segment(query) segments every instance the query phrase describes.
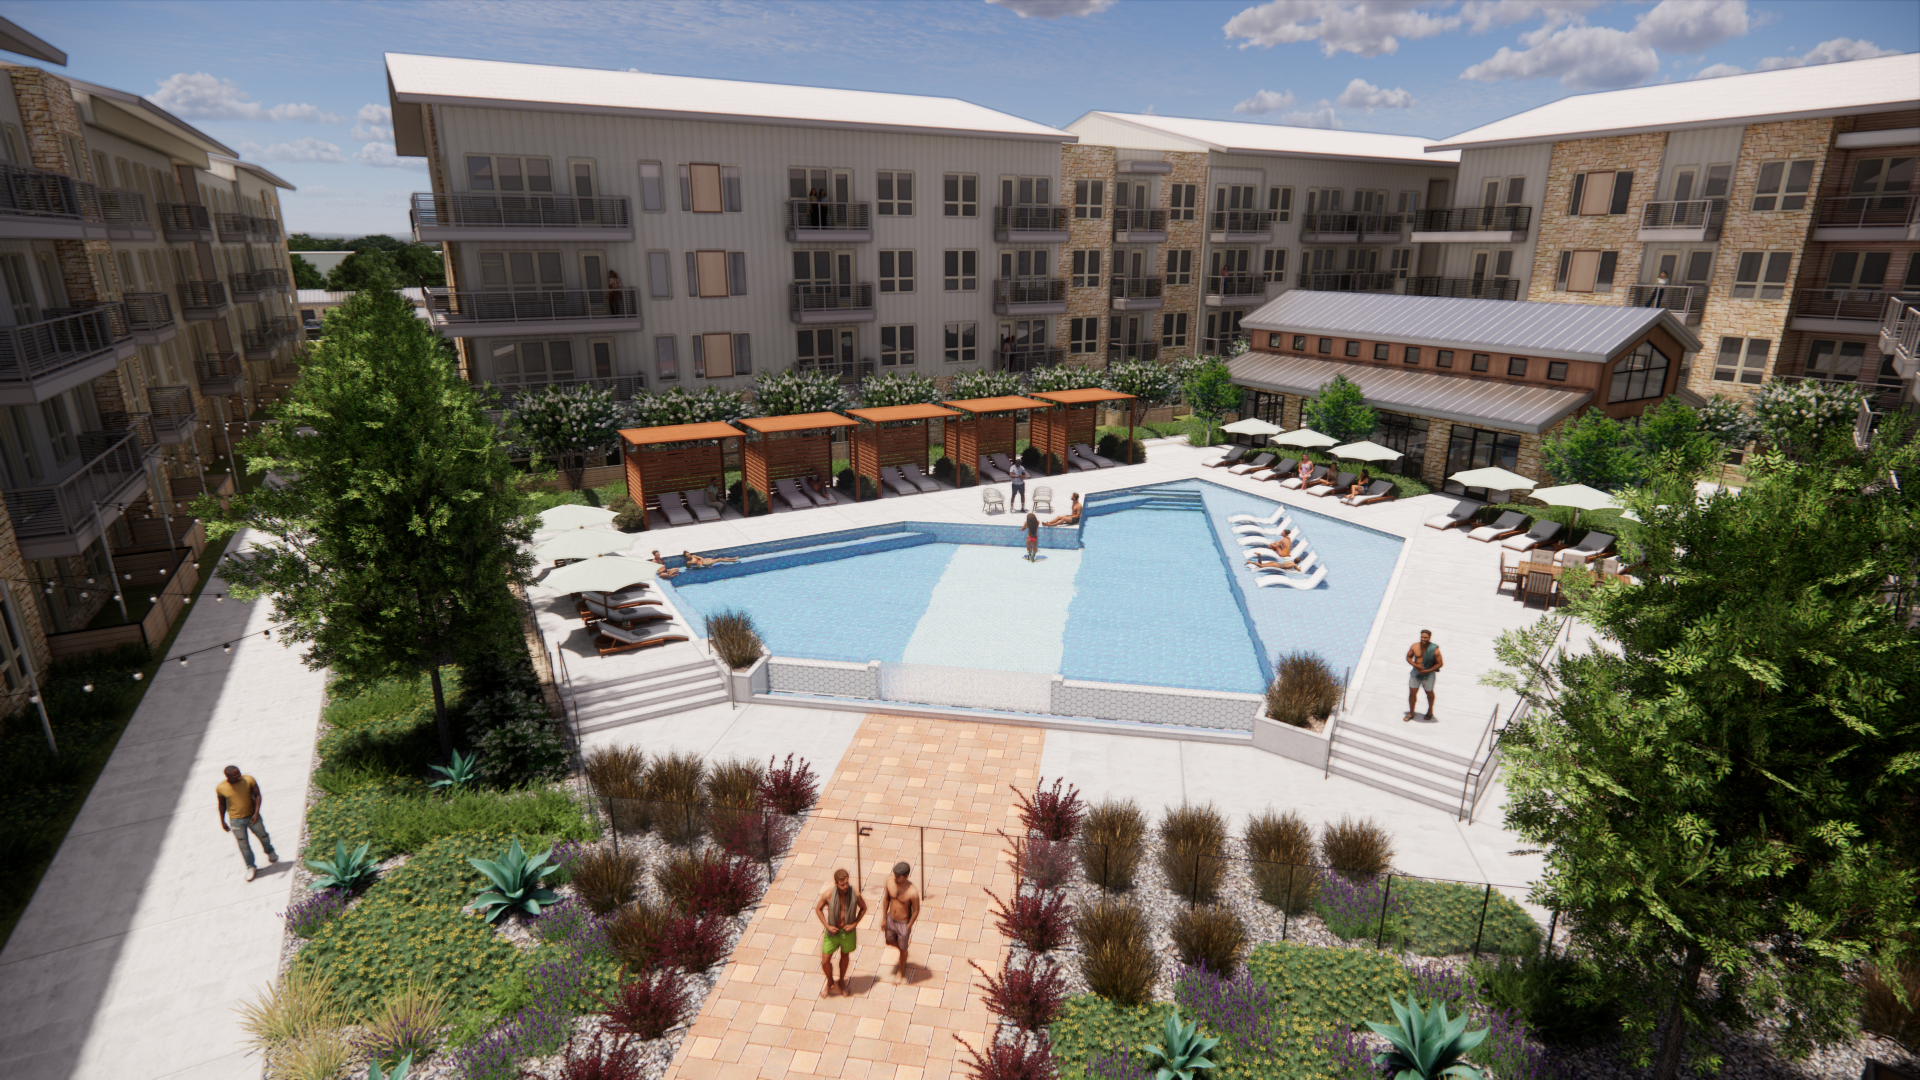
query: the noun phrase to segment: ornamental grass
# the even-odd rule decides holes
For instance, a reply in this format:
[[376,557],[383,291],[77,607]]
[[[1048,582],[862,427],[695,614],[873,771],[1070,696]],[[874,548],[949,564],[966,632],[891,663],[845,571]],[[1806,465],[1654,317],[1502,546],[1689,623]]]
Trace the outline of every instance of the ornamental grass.
[[1313,865],[1316,853],[1311,827],[1294,811],[1279,813],[1270,809],[1249,819],[1242,837],[1252,861],[1251,875],[1261,899],[1269,905],[1294,915],[1304,912],[1310,904],[1314,885],[1320,873]]
[[1081,827],[1080,855],[1083,868],[1092,883],[1109,892],[1122,892],[1132,889],[1147,828],[1146,816],[1132,800],[1107,800],[1090,808]]
[[1168,807],[1159,828],[1161,842],[1160,867],[1173,891],[1191,903],[1210,902],[1216,898],[1225,869],[1226,822],[1220,812],[1210,804]]

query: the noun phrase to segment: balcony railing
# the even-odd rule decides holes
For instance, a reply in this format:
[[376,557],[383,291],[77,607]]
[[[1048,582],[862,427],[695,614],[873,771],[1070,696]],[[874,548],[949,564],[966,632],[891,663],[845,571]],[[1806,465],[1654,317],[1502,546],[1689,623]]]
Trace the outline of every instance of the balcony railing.
[[68,176],[43,170],[11,165],[0,165],[0,216],[18,217],[79,222],[84,215],[77,182]]
[[284,268],[267,268],[257,270],[241,272],[230,275],[229,280],[230,292],[237,298],[257,297],[262,294],[287,290],[290,284],[290,273]]
[[1920,362],[1920,301],[1900,296],[1887,297],[1880,328],[1880,346],[1883,354],[1891,355],[1910,377],[1920,373],[1915,366]]
[[293,318],[284,316],[271,319],[243,332],[243,347],[249,360],[268,360],[273,349],[294,338],[297,324]]
[[1362,214],[1345,212],[1309,212],[1301,215],[1301,232],[1307,234],[1360,234]]
[[[1149,232],[1165,233],[1167,226],[1168,212],[1164,210],[1116,208],[1112,211],[1114,233]],[[1064,215],[1065,208],[1059,208]]]
[[1159,298],[1163,296],[1163,278],[1156,276],[1151,277],[1110,277],[1110,294],[1112,298],[1129,300]]
[[1249,274],[1207,276],[1205,287],[1206,295],[1224,297],[1241,297],[1264,296],[1267,284],[1263,277]]
[[241,359],[237,353],[208,352],[194,362],[196,376],[201,393],[206,396],[225,396],[239,392],[243,379],[243,369]]
[[103,518],[109,520],[118,515],[118,506],[112,501],[130,482],[144,477],[144,453],[139,433],[128,429],[106,445],[75,472],[57,484],[5,490],[4,497],[15,535],[23,541],[44,540],[75,535]]
[[1727,204],[1725,199],[1650,202],[1644,206],[1641,229],[1680,230],[1716,229],[1722,226]]
[[1884,289],[1865,289],[1826,287],[1797,290],[1794,301],[1794,314],[1801,317],[1879,323],[1884,312],[1889,294]]
[[90,221],[99,222],[110,229],[130,233],[136,230],[151,231],[153,224],[146,198],[143,194],[123,189],[97,187],[90,184],[80,184],[84,216]]
[[1417,215],[1415,232],[1523,232],[1530,227],[1531,207],[1526,205],[1508,205],[1426,210]]
[[168,242],[188,242],[211,239],[212,234],[211,219],[207,208],[200,204],[176,203],[160,203],[154,208],[164,236]]
[[871,282],[855,282],[843,284],[790,284],[790,312],[872,311],[874,304],[874,288]]
[[92,307],[65,313],[33,323],[0,328],[0,386],[26,384],[111,352],[115,344],[126,337],[122,318],[104,307]]
[[222,243],[265,243],[277,241],[280,236],[280,227],[278,222],[270,218],[231,212],[221,212],[214,215],[216,232]]
[[1891,194],[1887,195],[1849,195],[1820,198],[1817,226],[1826,228],[1867,227],[1903,227],[1920,222],[1920,197],[1912,194]]
[[1065,303],[1067,282],[1064,278],[1030,277],[1026,278],[996,279],[994,285],[994,301],[999,304],[1019,305],[1032,304]]
[[1277,215],[1272,211],[1248,210],[1213,211],[1210,216],[1210,232],[1240,233],[1270,233]]
[[996,206],[994,213],[994,227],[998,232],[1062,232],[1068,229],[1068,211],[1066,207],[1035,205]]
[[1373,213],[1361,215],[1360,230],[1363,235],[1371,237],[1401,236],[1406,232],[1410,216],[1402,213]]
[[1016,373],[1029,372],[1058,365],[1064,358],[1064,350],[1058,347],[1036,346],[1016,346],[996,353],[994,369]]
[[412,218],[415,229],[460,227],[487,228],[544,228],[565,229],[622,228],[631,226],[629,199],[622,197],[580,197],[418,192],[412,194]]
[[1519,279],[1503,277],[1449,277],[1427,276],[1407,278],[1406,295],[1458,298],[1475,298],[1514,301],[1519,299]]
[[1300,276],[1300,287],[1312,291],[1366,292],[1393,290],[1398,276],[1390,272],[1346,272],[1306,274]]
[[163,292],[125,293],[122,300],[130,330],[134,332],[154,332],[174,325],[175,319],[170,297]]
[[1633,285],[1628,288],[1627,305],[1637,307],[1659,307],[1668,309],[1683,317],[1683,321],[1696,324],[1701,318],[1706,297],[1706,287],[1702,285],[1656,285]]
[[430,315],[437,324],[527,324],[583,320],[638,320],[637,292],[634,288],[584,290],[492,291],[455,291],[444,288],[427,288],[426,295]]
[[225,284],[217,281],[206,281],[188,280],[180,282],[179,289],[183,311],[191,319],[196,312],[202,313],[203,318],[208,317],[204,313],[213,312],[226,307],[229,302]]
[[1856,388],[1864,394],[1867,407],[1877,418],[1902,407],[1906,382],[1896,375],[1888,375],[1883,372],[1877,375],[1862,371],[1857,375],[1818,372],[1778,373],[1773,377],[1777,381],[1787,383],[1812,382],[1835,388]]
[[1110,341],[1107,351],[1109,364],[1131,361],[1151,362],[1158,358],[1159,343],[1145,342],[1122,343]]
[[195,424],[197,416],[191,388],[186,386],[150,386],[147,390],[150,421],[156,440],[164,444],[180,443]]
[[876,362],[869,358],[858,360],[804,359],[796,361],[791,370],[799,372],[814,372],[827,374],[835,377],[845,383],[856,383],[876,371]]
[[796,233],[858,231],[871,229],[870,204],[866,202],[814,202],[806,200],[787,200],[787,228]]

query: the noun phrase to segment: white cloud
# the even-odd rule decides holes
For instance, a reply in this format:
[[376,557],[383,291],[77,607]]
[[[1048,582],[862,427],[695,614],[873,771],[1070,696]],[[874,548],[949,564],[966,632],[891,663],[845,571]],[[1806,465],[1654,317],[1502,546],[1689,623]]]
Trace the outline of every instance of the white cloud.
[[286,162],[345,162],[349,160],[338,145],[308,136],[294,141],[263,146],[243,139],[238,146],[246,159],[263,163]]
[[1749,20],[1745,0],[1664,0],[1651,11],[1638,17],[1634,35],[1646,44],[1659,50],[1697,56],[1720,42],[1749,33]]
[[1227,38],[1246,38],[1241,48],[1262,47],[1318,40],[1324,56],[1332,57],[1341,51],[1367,57],[1396,53],[1401,38],[1412,40],[1435,36],[1460,24],[1458,16],[1430,14],[1418,4],[1388,0],[1363,0],[1357,3],[1344,3],[1337,0],[1272,0],[1237,13],[1223,28]]
[[219,79],[205,72],[175,74],[160,82],[158,91],[148,97],[158,106],[187,119],[218,119],[268,121],[299,121],[330,124],[343,123],[343,117],[325,112],[310,104],[283,104],[268,106],[247,99],[249,95],[230,80]]
[[1880,48],[1870,41],[1842,38],[1836,38],[1818,44],[1799,57],[1772,57],[1761,60],[1754,70],[1767,71],[1897,55],[1898,50]]
[[1335,101],[1338,106],[1349,108],[1365,108],[1370,112],[1376,108],[1410,108],[1414,103],[1413,94],[1402,88],[1386,90],[1355,77]]
[[1571,26],[1555,31],[1522,36],[1529,48],[1518,51],[1502,46],[1493,57],[1465,69],[1460,78],[1487,82],[1505,79],[1531,79],[1558,74],[1562,85],[1576,89],[1595,89],[1637,84],[1659,72],[1659,59],[1655,50],[1629,33],[1607,27]]
[[1461,23],[1472,33],[1483,33],[1497,26],[1505,26],[1539,17],[1548,28],[1579,21],[1586,12],[1600,5],[1604,0],[1469,0],[1460,7]]
[[1110,9],[1117,0],[985,0],[990,4],[1003,7],[1014,12],[1021,18],[1037,18],[1049,20],[1065,17],[1085,17]]
[[1320,108],[1310,111],[1300,111],[1290,112],[1281,117],[1281,123],[1291,126],[1334,129],[1339,129],[1343,127],[1331,106],[1323,100]]
[[390,107],[373,104],[368,104],[361,107],[356,118],[359,122],[350,132],[351,138],[363,142],[383,141],[391,143],[394,138]]
[[425,170],[426,163],[424,158],[397,156],[393,145],[389,143],[370,142],[361,147],[353,160],[359,163],[376,167]]
[[1293,105],[1296,99],[1291,91],[1277,92],[1261,89],[1252,97],[1236,104],[1232,110],[1236,113],[1260,115],[1275,112]]
[[1736,65],[1724,63],[1718,63],[1702,69],[1693,76],[1695,80],[1716,78],[1744,73],[1744,69]]

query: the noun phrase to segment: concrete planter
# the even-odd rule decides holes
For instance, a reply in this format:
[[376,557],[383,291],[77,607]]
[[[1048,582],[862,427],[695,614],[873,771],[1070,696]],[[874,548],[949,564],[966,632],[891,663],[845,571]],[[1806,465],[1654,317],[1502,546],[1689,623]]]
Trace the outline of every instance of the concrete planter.
[[1322,769],[1327,767],[1331,737],[1338,722],[1338,716],[1330,717],[1324,729],[1319,733],[1268,719],[1263,714],[1254,718],[1253,741],[1255,746],[1266,751]]
[[742,670],[729,670],[726,674],[730,700],[734,702],[748,702],[754,694],[766,694],[770,688],[768,665],[770,657],[764,652],[752,665]]

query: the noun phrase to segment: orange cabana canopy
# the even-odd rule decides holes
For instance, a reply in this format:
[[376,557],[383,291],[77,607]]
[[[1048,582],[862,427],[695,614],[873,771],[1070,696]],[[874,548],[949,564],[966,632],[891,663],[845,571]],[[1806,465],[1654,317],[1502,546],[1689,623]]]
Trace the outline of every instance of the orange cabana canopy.
[[[831,430],[839,428],[856,427],[860,423],[832,411],[769,417],[748,418],[738,422],[750,430],[744,444],[742,474],[746,488],[759,491],[771,510],[771,499],[776,481],[819,474],[827,485],[833,482]],[[748,507],[743,493],[743,511]]]
[[931,430],[927,421],[962,416],[956,410],[928,403],[849,410],[848,415],[862,421],[859,429],[852,433],[852,464],[856,476],[855,501],[861,498],[861,479],[871,479],[877,493],[885,494],[880,475],[883,468],[913,463],[926,472],[931,473]]
[[[657,509],[661,493],[705,489],[715,483],[725,486],[725,439],[744,439],[745,433],[725,422],[659,426],[621,430],[628,497],[645,509]],[[643,528],[651,527],[643,513]]]
[[1137,399],[1135,395],[1099,388],[1084,388],[1071,390],[1037,393],[1032,396],[1046,401],[1056,406],[1044,413],[1034,413],[1030,441],[1043,455],[1050,475],[1057,465],[1064,470],[1074,443],[1093,444],[1097,429],[1096,418],[1097,406],[1104,402],[1125,400],[1128,404],[1129,465],[1131,460]]
[[1012,454],[1017,446],[1017,426],[1014,414],[1020,411],[1051,410],[1053,403],[1027,397],[1010,395],[986,398],[947,401],[943,404],[967,414],[945,425],[947,456],[954,461],[956,484],[960,484],[966,476],[973,476],[977,484],[977,463],[980,458],[995,453]]

